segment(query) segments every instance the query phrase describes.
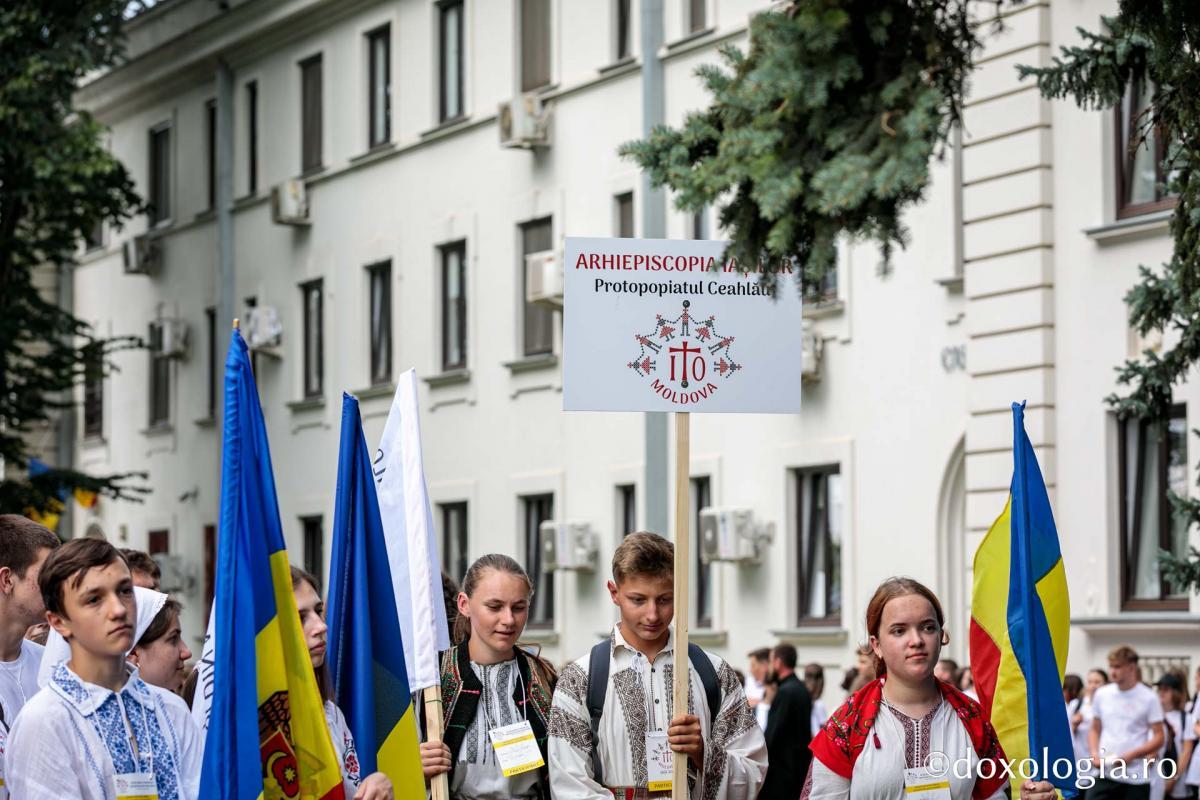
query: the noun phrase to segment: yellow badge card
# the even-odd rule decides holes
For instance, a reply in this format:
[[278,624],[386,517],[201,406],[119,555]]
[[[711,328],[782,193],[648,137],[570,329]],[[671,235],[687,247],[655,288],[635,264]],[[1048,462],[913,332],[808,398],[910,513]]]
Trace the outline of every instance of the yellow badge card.
[[490,730],[489,733],[503,776],[510,777],[543,767],[544,761],[529,722],[524,720],[517,723]]
[[673,784],[673,752],[670,748],[665,730],[646,733],[647,787],[649,791],[671,791]]
[[932,770],[926,767],[909,769],[904,770],[905,788],[905,800],[951,800],[949,777],[946,773]]
[[117,800],[159,800],[155,778],[152,773],[124,773],[115,776],[115,785]]

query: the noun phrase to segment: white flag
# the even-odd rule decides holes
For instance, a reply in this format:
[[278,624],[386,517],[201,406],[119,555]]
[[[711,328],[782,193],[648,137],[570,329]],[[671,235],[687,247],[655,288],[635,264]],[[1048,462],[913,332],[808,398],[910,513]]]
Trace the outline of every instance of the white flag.
[[423,469],[418,410],[417,378],[414,369],[401,374],[373,467],[377,483],[379,505],[393,582],[411,692],[415,695],[420,690],[440,683],[438,652],[449,648],[449,637],[442,592],[440,561]]
[[215,599],[210,607],[209,620],[202,647],[200,658],[194,667],[198,678],[192,704],[192,715],[200,729],[202,741],[206,735],[210,719],[212,698],[215,690],[215,650],[216,612]]

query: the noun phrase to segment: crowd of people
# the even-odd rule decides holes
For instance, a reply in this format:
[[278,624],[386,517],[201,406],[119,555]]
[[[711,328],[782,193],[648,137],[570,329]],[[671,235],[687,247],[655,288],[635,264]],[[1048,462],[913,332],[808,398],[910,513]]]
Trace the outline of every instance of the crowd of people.
[[[800,664],[796,647],[785,642],[749,653],[749,676],[694,644],[688,646],[687,708],[674,708],[673,545],[659,535],[635,532],[616,549],[606,591],[619,616],[607,638],[559,669],[521,642],[535,586],[518,561],[501,554],[484,555],[470,566],[460,588],[443,575],[453,645],[441,655],[442,738],[421,744],[419,761],[427,783],[446,777],[451,799],[536,798],[540,800],[638,800],[671,796],[673,753],[686,756],[689,796],[706,800],[968,800],[996,800],[1009,789],[1003,773],[979,768],[1005,759],[996,733],[974,697],[969,669],[939,658],[947,638],[940,601],[928,588],[910,578],[889,578],[874,592],[865,615],[869,639],[840,685],[849,695],[829,714],[823,667]],[[159,591],[157,566],[151,557],[90,538],[61,543],[52,532],[22,517],[4,514],[0,526],[0,799],[198,798],[205,741],[189,709],[195,686],[177,600]],[[1120,647],[1110,654],[1108,669],[1064,680],[1064,698],[1078,753],[1093,766],[1089,794],[1137,800],[1195,797],[1196,705],[1180,675],[1164,674],[1153,691],[1140,682],[1135,651]],[[291,584],[348,800],[387,800],[395,794],[387,775],[360,775],[355,739],[334,699],[326,662],[326,628],[321,587],[315,577],[293,566]],[[1055,800],[1055,787],[1031,776],[1020,783],[1020,800]],[[931,754],[968,763],[970,770],[931,777]],[[1176,759],[1180,774],[1155,783],[1149,763]],[[1127,772],[1104,771],[1113,756],[1131,765]],[[505,746],[522,740],[536,742],[536,749]]]

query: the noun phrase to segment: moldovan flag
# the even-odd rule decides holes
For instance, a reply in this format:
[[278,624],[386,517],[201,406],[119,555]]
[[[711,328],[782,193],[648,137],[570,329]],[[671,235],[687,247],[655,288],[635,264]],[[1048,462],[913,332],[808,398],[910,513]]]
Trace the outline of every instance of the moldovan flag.
[[439,652],[449,648],[449,637],[442,591],[440,562],[423,468],[418,411],[417,381],[415,371],[411,369],[401,375],[376,457],[373,461],[379,502],[404,648],[410,691],[414,694],[427,687],[440,686]]
[[[1068,592],[1058,538],[1046,488],[1023,423],[1024,404],[1013,404],[1014,468],[1008,503],[982,542],[975,556],[970,639],[971,667],[979,697],[1014,768],[1026,757],[1036,762],[1034,780],[1050,780],[1066,798],[1076,796],[1073,746],[1061,685],[1067,657],[1069,622]],[[1019,793],[1020,775],[1011,782],[1014,796]]]
[[279,515],[265,428],[245,343],[235,329],[226,360],[221,491],[212,655],[212,691],[200,791],[205,800],[243,800],[291,798],[306,800],[344,800],[343,782],[297,611]]
[[343,401],[328,604],[329,643],[328,660],[338,705],[343,711],[356,742],[362,775],[383,771],[391,780],[396,798],[424,798],[425,789],[419,751],[419,741],[405,661],[405,648],[394,598],[394,590],[369,453],[363,433],[357,399],[344,394]]

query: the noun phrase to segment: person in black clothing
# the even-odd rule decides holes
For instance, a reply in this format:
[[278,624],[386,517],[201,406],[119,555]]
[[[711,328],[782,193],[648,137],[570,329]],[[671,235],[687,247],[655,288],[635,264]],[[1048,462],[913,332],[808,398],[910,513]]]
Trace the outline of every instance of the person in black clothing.
[[812,757],[809,747],[811,731],[812,699],[804,684],[795,674],[797,652],[794,646],[785,643],[776,646],[772,652],[772,669],[779,684],[768,714],[766,733],[769,769],[758,800],[795,800],[800,796]]

